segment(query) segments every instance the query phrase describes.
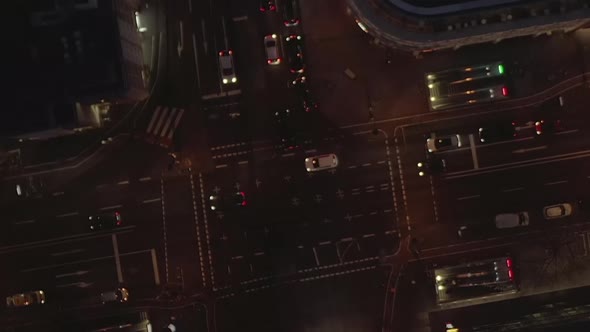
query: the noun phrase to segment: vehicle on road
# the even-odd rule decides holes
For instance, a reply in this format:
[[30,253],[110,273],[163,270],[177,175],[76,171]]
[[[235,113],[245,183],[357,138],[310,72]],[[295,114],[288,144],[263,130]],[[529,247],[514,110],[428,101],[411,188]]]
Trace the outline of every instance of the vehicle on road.
[[304,60],[303,45],[301,41],[302,39],[301,35],[290,35],[285,38],[285,46],[288,60],[289,64],[289,69],[291,73],[303,73],[305,67]]
[[494,234],[495,229],[493,224],[489,223],[490,224],[469,224],[460,226],[457,230],[457,234],[461,239],[468,240],[484,239]]
[[572,210],[572,205],[568,203],[560,203],[562,204],[557,204],[549,206],[544,207],[543,210],[543,215],[545,219],[557,219],[569,216],[572,214],[573,208]]
[[221,211],[225,209],[226,201],[232,206],[246,206],[247,204],[245,192],[239,191],[235,192],[228,197],[225,197],[218,193],[209,196],[210,208],[213,211]]
[[307,80],[306,76],[300,73],[290,82],[290,87],[293,87],[299,89],[308,90],[307,85]]
[[294,113],[291,109],[285,109],[275,112],[275,119],[277,126],[278,134],[280,142],[280,146],[282,149],[287,151],[296,149],[300,145],[298,144],[297,125],[297,120]]
[[225,84],[233,83],[237,83],[237,79],[234,67],[233,54],[232,50],[224,50],[219,52],[219,58],[220,74],[222,79],[222,83]]
[[118,302],[120,303],[127,302],[129,298],[129,293],[127,289],[122,287],[114,290],[101,293],[101,300],[103,304],[109,303],[112,302]]
[[44,183],[40,177],[30,176],[24,178],[16,184],[15,188],[17,196],[25,198],[42,195],[44,187]]
[[516,122],[512,121],[513,122],[505,122],[497,123],[480,127],[478,131],[480,140],[483,143],[490,143],[499,141],[512,139],[517,137]]
[[334,154],[327,154],[318,156],[305,158],[305,167],[308,172],[313,172],[318,171],[335,168],[338,166],[338,157]]
[[552,134],[558,132],[562,130],[561,120],[557,119],[554,119],[550,120],[543,120],[535,121],[535,131],[537,135]]
[[418,173],[419,176],[424,176],[428,174],[432,174],[439,173],[446,171],[446,160],[442,158],[430,158],[426,160],[417,163]]
[[276,1],[274,0],[260,0],[259,10],[262,12],[271,11],[276,11]]
[[268,65],[277,65],[281,63],[281,59],[279,51],[278,39],[276,34],[272,34],[264,37],[264,43],[267,60]]
[[112,229],[118,227],[122,225],[122,215],[118,212],[111,213],[107,213],[89,216],[88,218],[90,225],[90,230],[101,230]]
[[283,24],[287,27],[291,27],[299,25],[300,21],[298,0],[284,0],[283,19],[284,19]]
[[32,291],[13,295],[6,298],[6,303],[7,307],[22,307],[37,304],[45,304],[45,295],[44,291],[40,290],[35,290],[37,291]]
[[519,212],[517,213],[508,213],[500,214],[496,215],[495,220],[496,228],[500,229],[504,229],[518,227],[529,226],[529,216],[528,212]]
[[435,138],[428,138],[426,141],[426,145],[428,152],[432,153],[433,152],[444,151],[452,149],[460,148],[462,145],[461,137],[457,134],[454,135],[437,137]]

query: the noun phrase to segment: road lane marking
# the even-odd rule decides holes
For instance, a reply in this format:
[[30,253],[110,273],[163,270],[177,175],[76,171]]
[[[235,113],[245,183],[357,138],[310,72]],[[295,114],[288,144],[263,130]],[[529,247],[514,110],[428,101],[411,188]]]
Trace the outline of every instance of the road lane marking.
[[79,215],[79,212],[75,211],[75,212],[66,213],[62,214],[56,216],[56,218],[63,218],[73,216]]
[[248,20],[248,16],[241,16],[239,17],[234,17],[231,19],[235,22],[243,21]]
[[555,135],[561,135],[566,134],[575,133],[579,131],[578,129],[574,129],[572,130],[571,130],[556,132]]
[[65,255],[77,253],[84,252],[84,250],[82,249],[74,249],[72,250],[66,251],[54,253],[50,254],[50,255],[54,257],[59,256],[63,256]]
[[327,245],[331,244],[331,241],[322,241],[324,242],[320,242],[319,245]]
[[224,168],[228,166],[227,164],[218,164],[220,165],[216,165],[216,167],[217,169],[222,168]]
[[363,167],[367,167],[373,165],[370,163],[366,163],[362,164]]
[[281,155],[283,156],[281,157],[290,157],[295,155],[295,153],[286,153]]
[[546,186],[561,184],[569,182],[566,180],[559,180],[561,181],[557,181],[544,183],[545,187]]
[[112,239],[113,249],[113,253],[115,260],[116,269],[118,282],[122,283],[124,282],[123,277],[121,266],[119,251],[117,239],[117,235],[116,234],[112,234],[111,239]]
[[202,85],[201,86],[200,71],[199,66],[198,53],[196,43],[196,37],[194,33],[192,35],[192,43],[194,59],[196,71],[197,81],[197,85],[199,88],[199,90]]
[[64,192],[56,192],[52,193],[52,196],[59,196],[64,195]]
[[462,200],[466,200],[480,197],[480,195],[469,195],[471,196],[466,196],[458,198],[456,199],[460,201]]
[[384,160],[380,160],[382,161],[378,161],[377,164],[382,165],[380,164],[384,164],[387,162]]
[[[25,269],[20,271],[21,272],[26,273],[54,269],[69,266],[74,266],[79,264],[86,263],[95,262],[103,260],[107,260],[111,261],[116,256],[110,255],[108,256],[97,257],[93,258],[80,260],[67,262],[66,263],[54,264]],[[128,252],[119,255],[121,256],[128,256],[150,252],[152,250],[138,250],[140,251]]]
[[[200,266],[202,283],[205,288],[207,286],[206,275],[204,261],[204,257],[202,248],[201,235],[201,228],[199,224],[199,220],[197,208],[197,199],[194,182],[194,177],[191,169],[189,169],[190,173],[190,182],[194,216],[196,236],[197,238],[197,251],[199,255],[199,262]],[[203,201],[203,197],[201,197],[203,206],[204,221],[207,223],[207,219],[206,217],[207,213]],[[199,174],[200,186],[201,191],[201,195],[204,195],[203,188],[203,184],[201,174]],[[207,243],[209,246],[209,234],[206,223],[205,225],[205,232],[207,239]],[[214,281],[213,272],[211,272],[211,279],[214,288],[215,286]]]
[[343,242],[350,242],[354,240],[352,237],[346,237],[348,238],[344,238],[339,241]]
[[151,180],[153,178],[149,177],[143,177],[138,180],[141,182],[146,182]]
[[160,198],[155,198],[151,199],[147,199],[142,201],[142,203],[148,204],[147,203],[159,202],[162,199]]
[[[203,217],[205,234],[206,242],[208,257],[210,275],[212,287],[215,287],[215,282],[214,267],[212,255],[210,235],[209,233],[207,213],[203,212]],[[199,173],[199,181],[201,197],[201,202],[203,211],[208,211],[207,210],[205,200],[204,186],[202,173]],[[202,256],[200,252],[200,260]]]
[[151,249],[150,252],[152,260],[152,266],[154,274],[154,281],[156,285],[160,285],[160,279],[158,266],[157,257],[155,249]]
[[347,167],[349,169],[354,169],[358,167],[356,165],[352,165]]
[[317,248],[313,247],[314,259],[315,257],[316,265],[319,266],[320,266],[320,264],[316,249]]
[[245,161],[240,161],[239,160],[238,165],[244,165],[249,163],[249,161],[247,160],[243,160]]
[[241,256],[235,256],[231,258],[235,260],[239,259],[243,259],[244,257],[240,255]]
[[368,214],[370,215],[377,215],[378,213],[378,211],[373,211]]
[[529,148],[525,148],[519,149],[512,151],[512,153],[523,153],[535,151],[546,149],[548,147],[545,145],[543,146],[541,146]]
[[69,273],[59,274],[58,274],[55,276],[57,279],[67,277],[76,276],[80,276],[88,273],[90,271],[85,270],[82,270],[78,271]]
[[363,238],[368,238],[377,236],[373,233],[369,234],[367,234],[363,235]]
[[474,169],[478,169],[479,167],[479,166],[476,149],[475,142],[473,134],[469,134],[470,149],[471,151],[474,168]]
[[122,181],[116,183],[119,185],[127,185],[129,184],[129,180],[126,180]]
[[504,193],[505,191],[505,193],[517,191],[524,190],[524,187],[515,187],[517,188],[512,188],[503,190]]
[[261,256],[265,254],[264,252],[256,252],[255,251],[254,256]]
[[122,207],[122,205],[120,204],[118,205],[116,205],[104,207],[100,208],[101,211],[115,209]]
[[25,224],[33,223],[36,221],[33,219],[29,219],[31,220],[26,220],[14,222],[14,224],[18,225]]
[[[205,20],[203,19],[201,19],[202,32],[203,40],[203,46],[206,54],[207,52],[208,54],[207,34],[206,33],[205,23]],[[195,53],[196,55],[196,52]]]

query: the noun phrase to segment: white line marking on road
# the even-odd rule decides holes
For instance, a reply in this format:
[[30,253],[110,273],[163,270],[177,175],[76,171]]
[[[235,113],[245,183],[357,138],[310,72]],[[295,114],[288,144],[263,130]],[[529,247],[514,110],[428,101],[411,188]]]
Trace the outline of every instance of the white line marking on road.
[[218,164],[220,165],[216,165],[216,167],[217,169],[222,168],[224,168],[228,166],[227,164]]
[[118,204],[120,205],[116,205],[104,207],[100,208],[99,210],[103,211],[106,210],[116,209],[122,207],[122,205]]
[[117,277],[119,283],[124,283],[120,260],[118,244],[117,240],[117,236],[116,234],[112,234],[111,238],[112,238],[113,249],[113,253],[115,260],[116,267]]
[[244,257],[240,255],[239,256],[235,256],[231,258],[235,260],[239,259],[243,259]]
[[347,167],[349,169],[354,169],[358,167],[356,165],[352,165]]
[[339,241],[343,242],[349,242],[355,240],[351,237],[346,237],[348,238],[344,238]]
[[[206,211],[207,211],[206,207],[205,198],[203,178],[202,173],[199,173],[199,180],[201,201],[203,212],[203,216],[205,235],[208,256],[210,276],[212,285],[212,287],[215,287],[215,283],[214,264],[212,256],[211,243],[209,230],[208,225],[208,219]],[[200,260],[202,256],[200,252]],[[204,269],[202,269],[202,273],[204,273]]]
[[14,224],[18,225],[25,224],[33,223],[36,221],[33,219],[29,219],[31,220],[26,220],[14,222]]
[[557,181],[544,183],[545,186],[547,186],[566,183],[569,181],[565,180],[559,180],[561,181]]
[[124,180],[126,181],[121,181],[116,184],[120,185],[127,185],[129,184],[129,180]]
[[377,164],[382,165],[380,164],[384,164],[387,162],[384,160],[380,160],[382,161],[377,161]]
[[522,153],[541,150],[548,148],[547,147],[546,145],[543,146],[541,146],[529,148],[525,148],[519,149],[512,151],[512,153]]
[[382,211],[384,211],[384,213],[390,213],[394,210],[390,209],[386,209]]
[[153,178],[149,177],[143,177],[138,180],[141,182],[146,182],[151,180]]
[[476,149],[475,142],[473,134],[469,134],[470,147],[471,151],[474,168],[474,169],[478,169],[479,167],[479,166]]
[[[192,198],[194,218],[195,224],[195,229],[197,241],[197,251],[199,255],[199,261],[201,273],[202,283],[205,287],[207,283],[204,261],[204,256],[202,247],[201,234],[201,228],[199,224],[199,220],[197,206],[197,199],[195,187],[194,182],[194,177],[191,169],[189,167],[190,177],[190,182]],[[202,183],[202,179],[200,176],[201,194],[203,194]],[[206,210],[203,210],[205,223],[207,221],[206,216]],[[207,230],[205,231],[207,237],[208,239],[209,234]],[[212,284],[214,281],[213,274],[212,276]]]
[[161,178],[161,183],[160,181],[161,189],[161,199],[162,213],[163,233],[164,251],[165,269],[166,283],[170,282],[169,281],[169,273],[168,254],[167,237],[166,216],[165,199],[164,182],[164,178]]
[[373,211],[368,214],[370,215],[374,215],[378,214],[378,211]]
[[240,165],[244,165],[249,163],[249,161],[247,160],[243,160],[245,161],[239,161],[238,164]]
[[290,157],[295,155],[295,153],[286,153],[281,155],[283,156],[281,157]]
[[64,192],[56,192],[52,193],[52,196],[59,196],[64,195]]
[[365,188],[366,190],[373,189],[374,189],[374,185],[369,185],[371,186],[366,186]]
[[320,266],[320,264],[316,249],[317,248],[313,247],[314,259],[315,257],[316,265],[319,266]]
[[466,196],[458,198],[456,199],[460,201],[462,200],[466,200],[480,197],[480,195],[473,195],[469,196]]
[[[207,52],[208,54],[207,34],[206,33],[205,20],[203,19],[201,19],[202,32],[203,40],[203,46],[206,54]],[[196,52],[195,53],[196,55]]]
[[512,188],[503,190],[503,192],[507,192],[505,193],[517,191],[524,190],[524,187],[515,187],[517,188]]
[[244,21],[248,19],[248,16],[241,16],[239,17],[235,17],[231,19],[235,22]]
[[363,238],[368,238],[377,236],[373,233],[369,234],[367,234],[363,235]]
[[575,129],[571,130],[564,131],[558,132],[556,132],[555,135],[559,135],[568,134],[574,133],[579,131],[578,129]]
[[149,203],[158,202],[162,199],[160,198],[154,198],[152,199],[147,199],[142,201],[142,203],[146,204]]
[[373,165],[370,163],[366,163],[362,164],[363,167],[367,167]]
[[254,256],[261,256],[265,254],[264,252],[256,252],[255,251]]
[[188,3],[189,13],[192,13],[192,0],[188,0]]
[[196,43],[196,37],[194,33],[192,35],[192,43],[194,58],[195,65],[196,71],[197,81],[197,85],[199,88],[199,90],[202,85],[201,84],[200,73],[198,57],[198,53]]
[[331,241],[322,241],[324,242],[320,242],[319,245],[327,245],[331,244]]
[[58,256],[62,256],[70,254],[79,253],[85,251],[82,249],[74,249],[72,250],[66,251],[54,253],[49,254],[54,257]]
[[375,190],[373,189],[367,189],[366,192],[369,193],[375,192]]
[[66,217],[75,216],[79,214],[79,212],[69,212],[71,213],[67,213],[61,214],[56,216],[56,218],[62,218]]
[[303,151],[307,154],[316,153],[317,151],[317,149],[311,149]]

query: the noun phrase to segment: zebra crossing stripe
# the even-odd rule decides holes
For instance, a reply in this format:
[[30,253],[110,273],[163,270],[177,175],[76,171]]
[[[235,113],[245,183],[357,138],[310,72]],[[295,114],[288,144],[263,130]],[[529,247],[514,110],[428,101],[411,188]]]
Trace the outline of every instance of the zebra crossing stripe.
[[146,132],[149,134],[151,131],[155,122],[158,117],[161,110],[162,109],[161,106],[157,106],[155,111],[151,118],[151,119]]
[[167,137],[167,139],[171,140],[176,129],[179,124],[180,121],[185,110],[184,109],[180,109],[180,113],[179,114],[175,120],[174,124]]
[[160,137],[164,137],[177,111],[177,108],[173,108],[170,115],[168,116],[164,126],[160,132]]
[[[167,117],[168,112],[169,108],[167,107],[166,107],[159,118],[156,126],[153,132],[153,135],[157,136],[157,134],[159,131],[164,119]],[[147,133],[150,134],[150,132]]]

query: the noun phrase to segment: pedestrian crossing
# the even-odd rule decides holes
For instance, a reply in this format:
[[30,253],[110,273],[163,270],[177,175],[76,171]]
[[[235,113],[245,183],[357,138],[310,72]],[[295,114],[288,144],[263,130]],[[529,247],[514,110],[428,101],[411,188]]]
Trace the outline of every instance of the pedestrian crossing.
[[185,110],[181,108],[167,107],[158,105],[152,115],[146,130],[147,140],[151,143],[160,145],[164,147],[169,147],[172,143],[173,137],[183,115]]

